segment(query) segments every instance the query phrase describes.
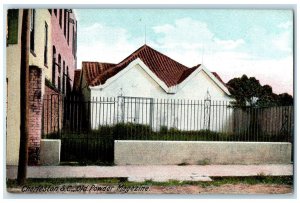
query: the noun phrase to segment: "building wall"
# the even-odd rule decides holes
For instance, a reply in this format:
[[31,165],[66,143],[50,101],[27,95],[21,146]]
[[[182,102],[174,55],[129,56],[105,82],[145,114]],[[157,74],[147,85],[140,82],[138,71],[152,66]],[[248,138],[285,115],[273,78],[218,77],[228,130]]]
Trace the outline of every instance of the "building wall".
[[207,95],[207,91],[208,91],[210,95],[212,100],[229,101],[233,100],[211,79],[209,77],[202,69],[199,73],[192,78],[184,85],[179,84],[178,92],[174,95],[170,97],[173,98],[181,98],[201,100],[205,99]]
[[163,98],[169,98],[170,96],[144,71],[140,65],[135,65],[134,67],[126,70],[126,68],[122,71],[111,79],[116,78],[111,84],[102,89],[96,89],[91,88],[91,97],[116,97],[121,95],[131,97],[136,97]]
[[6,57],[7,91],[7,123],[6,146],[6,161],[7,165],[17,165],[19,156],[20,136],[20,71],[21,49],[21,28],[22,24],[21,19],[22,19],[23,11],[19,9],[18,24],[18,44],[8,44],[6,48]]
[[43,103],[43,134],[46,135],[56,133],[62,128],[63,118],[63,96],[57,92],[57,91],[46,85],[45,86],[45,91]]
[[[71,87],[73,86],[74,76],[74,72],[76,68],[76,50],[77,42],[76,44],[77,36],[76,38],[77,28],[77,23],[76,18],[73,12],[69,14],[69,18],[74,20],[75,25],[71,23],[71,21],[66,20],[66,36],[64,33],[64,28],[65,24],[64,17],[64,13],[65,9],[61,9],[62,11],[62,20],[61,27],[59,23],[60,15],[59,9],[52,9],[51,21],[52,25],[51,33],[52,39],[52,51],[54,46],[56,54],[53,56],[53,53],[51,53],[51,56],[55,58],[56,63],[58,63],[58,56],[61,55],[61,72],[59,73],[57,64],[55,67],[55,80],[54,84],[58,87],[58,81],[57,77],[60,73],[61,79],[61,84],[62,82],[63,66],[63,62],[65,62],[65,70],[67,73],[67,66],[69,70],[69,76],[71,80],[70,83]],[[68,27],[69,29],[69,44],[68,41]],[[55,10],[57,10],[57,15],[55,15]],[[76,41],[73,44],[73,38]],[[68,17],[68,11],[66,14]],[[72,32],[74,28],[74,33]],[[53,64],[52,67],[53,69]]]
[[28,165],[35,165],[39,164],[40,144],[41,138],[42,120],[42,105],[43,101],[42,92],[42,84],[43,82],[42,71],[39,67],[35,66],[30,66],[29,83],[30,88],[29,91],[29,113],[28,117],[29,119],[28,134],[29,138],[28,143]]
[[[44,81],[45,75],[51,75],[51,70],[47,67],[52,63],[51,54],[50,56],[51,50],[48,50],[48,62],[45,67],[44,60],[44,51],[45,29],[45,22],[48,26],[48,48],[51,48],[51,35],[50,37],[51,26],[50,15],[47,9],[36,9],[35,24],[35,30],[34,35],[35,41],[34,52],[29,52],[29,66],[34,66],[39,73],[38,75],[34,74],[30,76],[31,82],[30,86],[29,99],[31,110],[29,117],[30,122],[29,127],[29,151],[33,151],[31,146],[36,145],[38,148],[41,129],[41,103],[44,87]],[[20,140],[20,78],[21,44],[21,38],[22,20],[23,10],[19,8],[18,29],[18,40],[17,44],[8,44],[7,49],[6,67],[7,67],[7,110],[7,165],[17,165],[18,161]],[[40,98],[38,102],[34,101],[36,93],[31,91],[36,91],[38,88]],[[31,67],[29,71],[32,71]]]
[[91,96],[98,97],[100,96],[105,97],[115,97],[121,95],[131,97],[143,97],[169,99],[183,99],[204,100],[207,95],[208,90],[212,100],[230,101],[232,100],[211,78],[202,70],[192,78],[184,85],[180,84],[178,85],[178,89],[176,94],[167,94],[148,74],[144,71],[140,65],[135,65],[134,67],[128,70],[125,69],[115,76],[110,79],[114,78],[113,82],[109,85],[103,88],[99,87],[91,88],[92,91]]
[[[50,81],[52,77],[52,71],[51,67],[52,63],[52,53],[51,26],[51,16],[48,10],[49,9],[35,9],[36,14],[35,19],[35,43],[34,52],[30,52],[29,59],[29,65],[33,65],[37,66],[43,71],[42,76],[44,81],[46,76]],[[44,64],[44,49],[45,39],[45,23],[47,23],[48,29],[48,43],[47,60],[47,64]],[[42,93],[44,93],[44,82],[43,82],[42,85]]]
[[[182,130],[200,130],[207,129],[217,131],[221,131],[232,132],[233,121],[232,120],[232,110],[226,107],[232,99],[202,70],[186,82],[179,85],[177,94],[167,94],[144,70],[141,66],[137,64],[133,67],[122,70],[119,74],[110,79],[110,84],[102,88],[100,87],[91,88],[90,96],[90,100],[97,98],[99,104],[99,97],[105,97],[105,98],[122,96],[129,97],[138,97],[149,98],[146,100],[125,98],[120,100],[112,106],[103,101],[102,108],[96,107],[95,103],[91,103],[91,109],[95,109],[91,114],[92,128],[96,128],[100,125],[116,123],[120,121],[125,122],[137,122],[143,124],[151,125],[154,130],[159,130],[163,125],[169,128],[173,127]],[[204,113],[207,108],[204,106],[204,100],[207,96],[208,90],[212,101],[208,107],[209,113]],[[109,112],[110,107],[119,111],[113,115]],[[102,117],[98,115],[108,115],[101,118]],[[161,103],[168,103],[166,105]]]

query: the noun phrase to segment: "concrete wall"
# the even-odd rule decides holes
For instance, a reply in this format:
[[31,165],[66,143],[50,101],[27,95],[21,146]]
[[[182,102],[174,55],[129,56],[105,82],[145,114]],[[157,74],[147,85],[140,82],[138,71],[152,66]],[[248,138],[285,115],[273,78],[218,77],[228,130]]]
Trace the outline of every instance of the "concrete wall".
[[115,160],[115,164],[120,165],[173,165],[185,163],[188,164],[287,164],[291,162],[291,143],[283,142],[218,142],[196,141],[149,141],[115,140],[115,150],[114,154]]
[[41,141],[40,154],[40,164],[43,165],[59,165],[60,161],[61,144],[61,140],[46,139],[42,139]]

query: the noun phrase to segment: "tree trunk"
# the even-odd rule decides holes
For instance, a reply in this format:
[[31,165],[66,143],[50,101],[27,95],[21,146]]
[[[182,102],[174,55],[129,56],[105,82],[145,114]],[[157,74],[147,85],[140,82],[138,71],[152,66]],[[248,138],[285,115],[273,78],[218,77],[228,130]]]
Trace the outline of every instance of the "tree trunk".
[[21,63],[20,67],[21,71],[20,70],[21,75],[20,80],[20,91],[21,89],[20,100],[21,121],[20,130],[20,140],[19,159],[18,170],[17,181],[19,185],[24,184],[26,180],[27,173],[28,155],[28,112],[29,112],[28,103],[29,98],[28,97],[29,73],[29,42],[30,10],[25,8],[23,11],[22,23],[21,36]]

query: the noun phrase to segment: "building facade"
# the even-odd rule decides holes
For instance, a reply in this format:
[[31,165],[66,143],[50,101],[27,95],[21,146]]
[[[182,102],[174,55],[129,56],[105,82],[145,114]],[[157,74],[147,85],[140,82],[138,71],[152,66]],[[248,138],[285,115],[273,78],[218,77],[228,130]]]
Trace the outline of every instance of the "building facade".
[[[218,122],[210,123],[209,130],[219,131],[221,127],[231,129],[233,124],[227,122],[233,111],[217,111],[209,106],[207,110],[204,107],[204,100],[207,99],[214,101],[218,100],[228,104],[232,99],[226,86],[219,76],[215,73],[210,71],[203,65],[199,64],[193,67],[189,68],[181,64],[148,46],[144,45],[118,64],[114,64],[94,62],[83,62],[80,77],[77,76],[76,89],[81,90],[83,97],[85,101],[91,101],[90,109],[91,113],[90,118],[91,128],[96,129],[100,126],[105,125],[112,125],[119,122],[137,123],[150,125],[155,130],[159,130],[162,126],[182,130],[199,130],[208,129],[207,124],[200,125],[196,124],[196,120],[207,120],[204,111],[209,111],[216,114],[221,118]],[[116,98],[113,103],[105,98]],[[183,120],[187,120],[187,116],[189,119],[188,123],[182,124]],[[199,112],[198,117],[195,112]],[[79,74],[78,70],[75,74]],[[203,101],[203,105],[199,102]]]
[[72,9],[50,9],[51,17],[52,31],[51,29],[52,41],[52,50],[51,54],[53,59],[52,62],[52,74],[51,81],[54,86],[62,93],[66,95],[71,91],[73,84],[74,76],[74,72],[76,68],[76,64],[77,56],[76,54],[77,50],[77,23],[75,15]]
[[[29,141],[29,164],[34,165],[39,163],[40,142],[43,129],[44,112],[46,107],[43,100],[48,97],[49,92],[52,94],[56,94],[62,97],[67,94],[66,88],[57,88],[63,86],[67,87],[67,82],[63,85],[63,81],[70,81],[69,90],[70,92],[72,87],[73,73],[76,68],[76,36],[75,28],[70,25],[70,29],[62,27],[61,31],[56,29],[59,21],[54,21],[55,17],[53,15],[55,9],[30,9],[29,44],[29,93],[28,97],[29,105],[29,123],[28,127]],[[7,165],[18,165],[20,141],[20,109],[22,108],[20,105],[20,69],[22,61],[21,60],[21,33],[22,27],[23,9],[9,9],[7,11],[6,62],[6,66],[7,74],[6,78],[7,90],[7,124],[6,122],[7,132],[6,137],[7,142],[6,161]],[[60,84],[52,85],[50,84],[53,79],[53,64],[56,64],[55,57],[53,57],[53,47],[57,46],[61,52],[62,59],[60,75],[57,74],[54,76],[63,78]],[[68,22],[67,17],[71,17],[76,25],[77,23],[74,14],[68,15],[61,14],[62,20]],[[60,38],[61,33],[64,37],[64,28],[69,36],[69,44],[72,48],[62,48],[67,44],[68,36],[66,35],[64,39]],[[73,12],[69,8],[68,13]],[[68,9],[63,9],[62,13]]]

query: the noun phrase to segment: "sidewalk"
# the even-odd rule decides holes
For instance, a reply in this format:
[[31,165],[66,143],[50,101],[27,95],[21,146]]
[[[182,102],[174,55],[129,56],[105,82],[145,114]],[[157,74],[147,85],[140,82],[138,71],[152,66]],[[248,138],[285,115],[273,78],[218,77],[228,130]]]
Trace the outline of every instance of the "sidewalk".
[[[117,166],[36,166],[28,167],[27,176],[29,178],[118,178],[123,177],[128,178],[129,181],[138,181],[138,182],[146,180],[161,181],[175,180],[186,181],[211,181],[210,177],[242,176],[256,176],[260,175],[277,176],[289,176],[293,175],[293,165],[291,164],[284,165],[274,164],[270,164],[268,165],[204,165],[206,166],[198,165],[187,165],[183,166],[171,165],[161,165],[139,166],[135,165]],[[7,166],[7,179],[15,179],[17,176],[17,166]]]

